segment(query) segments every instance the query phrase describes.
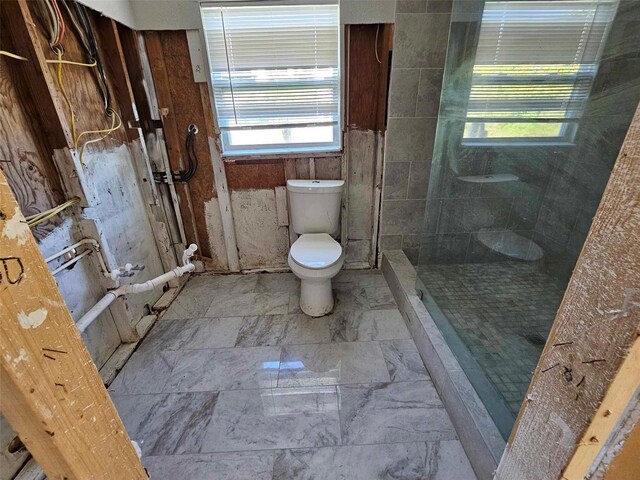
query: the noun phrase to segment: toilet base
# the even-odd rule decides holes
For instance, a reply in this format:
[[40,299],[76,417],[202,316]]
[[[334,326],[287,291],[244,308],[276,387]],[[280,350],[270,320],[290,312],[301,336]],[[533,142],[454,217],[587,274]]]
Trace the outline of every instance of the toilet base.
[[334,306],[334,302],[331,279],[315,279],[309,280],[301,279],[300,306],[301,310],[306,314],[313,317],[318,317],[323,316],[331,312]]

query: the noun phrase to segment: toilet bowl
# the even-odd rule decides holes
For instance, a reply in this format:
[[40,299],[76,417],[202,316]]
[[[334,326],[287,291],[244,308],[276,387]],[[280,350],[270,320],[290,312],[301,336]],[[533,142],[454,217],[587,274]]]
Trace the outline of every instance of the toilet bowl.
[[302,234],[291,247],[288,258],[288,263],[293,273],[301,280],[300,301],[300,308],[306,314],[314,317],[326,315],[333,309],[334,303],[331,279],[337,275],[344,263],[344,256],[341,245],[325,232],[321,234]]
[[290,228],[300,236],[291,246],[288,258],[288,263],[292,271],[301,281],[300,294],[300,308],[307,315],[317,317],[330,313],[334,306],[331,280],[340,270],[344,263],[344,255],[341,245],[333,238],[339,231],[340,221],[341,197],[344,184],[342,180],[323,181],[319,180],[287,180],[287,191],[290,216]]

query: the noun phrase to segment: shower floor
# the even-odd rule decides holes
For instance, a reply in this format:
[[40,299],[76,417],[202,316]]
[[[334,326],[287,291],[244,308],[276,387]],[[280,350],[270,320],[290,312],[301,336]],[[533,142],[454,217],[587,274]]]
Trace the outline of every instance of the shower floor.
[[[422,265],[419,270],[419,275],[428,292],[493,385],[515,418],[527,390],[534,369],[538,361],[566,287],[553,277],[539,270],[537,265],[521,262],[438,265]],[[464,360],[458,356],[465,371]]]

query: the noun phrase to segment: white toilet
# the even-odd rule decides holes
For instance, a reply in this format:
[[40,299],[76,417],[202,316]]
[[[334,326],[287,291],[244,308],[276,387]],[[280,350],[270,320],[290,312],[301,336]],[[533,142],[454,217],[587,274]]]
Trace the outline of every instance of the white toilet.
[[341,245],[333,238],[340,230],[340,222],[341,200],[344,181],[340,180],[287,180],[288,203],[290,212],[290,227],[300,236],[291,247],[288,258],[289,265],[293,273],[301,279],[300,308],[306,314],[315,317],[325,315],[333,309],[334,303],[331,284],[331,279],[343,268],[344,256]]

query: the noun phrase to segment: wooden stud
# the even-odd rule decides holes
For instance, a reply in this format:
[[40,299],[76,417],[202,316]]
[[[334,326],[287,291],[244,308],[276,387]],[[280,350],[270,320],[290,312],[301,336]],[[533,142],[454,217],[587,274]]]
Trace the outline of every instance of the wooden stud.
[[277,212],[278,226],[283,227],[289,225],[288,211],[287,198],[287,191],[285,186],[279,186],[275,188],[276,212]]
[[[118,105],[123,123],[127,127],[137,127],[138,120],[134,105],[132,86],[130,81],[125,62],[123,48],[119,35],[116,22],[108,17],[96,15],[90,16],[94,21],[99,38],[99,45],[101,53],[101,58],[109,60],[104,62],[106,67],[109,79],[113,87],[114,98],[118,100]],[[128,128],[124,128],[128,137],[132,139]],[[138,138],[137,131],[132,138]]]
[[640,452],[640,422],[637,422],[630,432],[626,434],[621,448],[617,448],[616,451],[612,452],[613,456],[612,460],[607,466],[604,480],[617,480],[634,478],[640,470],[640,457],[637,452]]
[[579,258],[522,407],[496,474],[498,480],[525,478],[532,480],[558,478],[567,466],[613,379],[637,337],[640,323],[640,248],[638,241],[640,224],[640,106],[631,124]]
[[376,129],[381,132],[386,130],[387,109],[388,101],[387,102],[390,74],[389,62],[392,49],[394,24],[383,24],[380,30],[381,41],[379,39],[379,55],[382,63],[380,65],[380,74],[378,80],[377,113],[376,120]]
[[315,180],[316,179],[315,166],[315,159],[312,157],[308,159],[309,171],[309,177],[311,180]]
[[220,155],[215,138],[209,137],[209,142],[212,159],[212,163],[216,188],[218,195],[218,201],[219,205],[228,260],[229,270],[233,272],[240,271],[239,257],[232,211],[230,194],[228,190],[224,163]]
[[52,148],[73,148],[74,144],[66,106],[48,66],[43,52],[39,45],[37,28],[29,9],[27,0],[11,0],[2,2],[2,27],[8,29],[12,38],[17,54],[26,57],[28,61],[19,63],[16,67],[22,70],[23,76],[37,105],[42,127]]
[[[181,153],[182,140],[179,134],[174,113],[173,101],[160,36],[160,32],[148,31],[144,35],[149,62],[153,77],[158,104],[163,124],[163,130],[169,164],[172,172],[184,169],[184,164]],[[176,211],[180,212],[184,226],[187,242],[199,244],[198,234],[191,204],[191,200],[188,185],[181,184],[175,187],[179,200]]]
[[[293,158],[287,158],[284,162],[285,177],[285,181],[291,179],[297,179],[296,166],[296,160]],[[297,240],[298,236],[294,231],[291,225],[290,218],[288,231],[289,235],[289,246],[293,245],[293,243]]]
[[382,184],[383,168],[384,148],[385,136],[384,132],[378,131],[376,134],[376,155],[373,197],[373,205],[371,246],[369,262],[371,268],[375,268],[378,263],[378,245],[379,229],[380,211],[382,196]]
[[62,298],[2,172],[0,172],[0,248],[5,275],[1,279],[0,298],[3,320],[0,324],[0,383],[2,391],[0,405],[3,413],[49,478],[146,479],[146,474],[68,310]]
[[587,477],[588,471],[600,451],[633,397],[636,391],[640,386],[640,338],[636,338],[634,343],[628,355],[623,361],[604,398],[590,424],[582,436],[572,457],[562,475],[562,480],[581,480]]

